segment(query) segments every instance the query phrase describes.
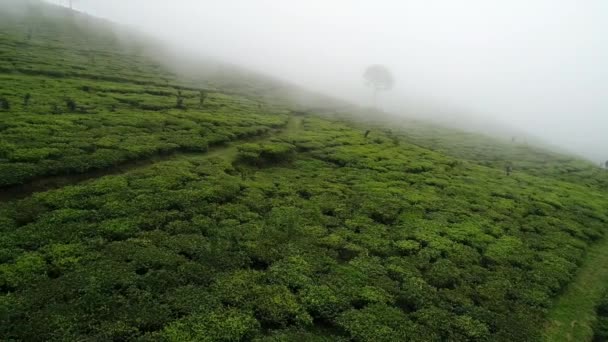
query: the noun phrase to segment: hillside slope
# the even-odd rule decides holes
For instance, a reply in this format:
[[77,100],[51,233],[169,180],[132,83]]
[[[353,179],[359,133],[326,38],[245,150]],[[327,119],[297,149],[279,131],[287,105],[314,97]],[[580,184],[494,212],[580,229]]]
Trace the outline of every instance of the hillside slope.
[[[377,113],[363,111],[273,81],[237,71],[205,80],[205,73],[185,78],[141,54],[135,43],[125,47],[108,22],[33,1],[12,1],[20,10],[0,13],[0,192],[51,177],[64,177],[67,185],[19,198],[6,196],[0,204],[0,337],[4,340],[35,341],[98,340],[135,341],[405,341],[533,341],[542,339],[548,311],[575,276],[591,245],[603,239],[608,222],[607,174],[580,160],[522,145],[515,145],[413,121],[387,125]],[[99,169],[113,174],[84,181],[72,174],[90,174]],[[309,100],[306,110],[286,95],[296,92]],[[514,174],[505,176],[504,163],[514,164]],[[150,162],[123,169],[116,167],[141,160]]]

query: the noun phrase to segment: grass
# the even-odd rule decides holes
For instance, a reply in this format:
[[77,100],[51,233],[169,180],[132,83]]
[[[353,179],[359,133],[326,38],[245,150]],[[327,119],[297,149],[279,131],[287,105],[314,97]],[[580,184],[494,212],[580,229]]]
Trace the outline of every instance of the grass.
[[575,277],[558,298],[551,309],[548,316],[544,336],[544,341],[562,341],[566,342],[579,341],[591,341],[594,335],[593,326],[596,319],[596,307],[603,294],[608,290],[608,239],[604,239],[588,250],[584,263],[578,271]]

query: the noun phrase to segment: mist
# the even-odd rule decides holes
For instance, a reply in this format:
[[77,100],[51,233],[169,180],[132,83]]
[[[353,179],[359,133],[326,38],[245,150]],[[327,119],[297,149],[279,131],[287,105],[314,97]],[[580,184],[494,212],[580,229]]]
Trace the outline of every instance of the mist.
[[[426,119],[488,134],[503,134],[537,137],[547,143],[578,154],[594,162],[608,159],[608,41],[604,38],[608,28],[608,2],[601,0],[574,1],[544,0],[528,1],[518,0],[497,2],[478,0],[389,1],[312,0],[308,1],[248,0],[205,1],[191,0],[165,1],[157,0],[74,0],[74,9],[130,26],[159,39],[179,53],[210,57],[301,85],[309,89],[366,106],[371,104],[371,90],[364,85],[362,74],[367,65],[384,64],[393,74],[397,84],[392,90],[382,93],[379,100],[384,110],[393,114]],[[50,1],[65,5],[67,1]]]

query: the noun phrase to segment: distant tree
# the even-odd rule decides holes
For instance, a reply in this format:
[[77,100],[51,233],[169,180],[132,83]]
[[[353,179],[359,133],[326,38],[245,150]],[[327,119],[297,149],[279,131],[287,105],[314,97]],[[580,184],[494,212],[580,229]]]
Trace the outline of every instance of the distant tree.
[[505,167],[505,171],[507,176],[510,176],[511,172],[512,174],[513,167],[512,169],[512,165],[511,163],[507,163],[507,165]]
[[199,93],[199,100],[200,100],[199,104],[199,108],[202,108],[204,106],[204,102],[207,97],[207,92],[203,90],[200,90]]
[[176,104],[176,108],[181,109],[185,109],[183,96],[181,90],[178,90],[177,95]]
[[5,98],[0,98],[0,109],[3,110],[8,110],[10,109],[10,105],[9,101]]
[[366,130],[365,134],[364,135],[365,138],[367,138],[371,131],[372,130]]
[[608,159],[605,163],[605,168],[607,168],[608,170]]
[[373,102],[374,108],[376,105],[376,100],[378,91],[384,91],[392,89],[394,85],[394,79],[391,73],[385,66],[381,65],[370,65],[365,71],[363,75],[366,85],[373,89]]
[[69,98],[68,97],[65,101],[67,109],[71,112],[75,112],[77,108],[77,104],[76,103],[73,99]]

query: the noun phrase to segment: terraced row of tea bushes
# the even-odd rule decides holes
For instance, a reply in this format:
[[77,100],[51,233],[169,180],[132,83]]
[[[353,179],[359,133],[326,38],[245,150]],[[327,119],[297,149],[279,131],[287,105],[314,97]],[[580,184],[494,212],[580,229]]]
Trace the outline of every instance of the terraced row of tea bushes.
[[118,176],[110,176],[85,184],[44,193],[0,206],[0,336],[5,339],[35,340],[122,340],[161,341],[207,340],[458,341],[538,341],[544,316],[553,299],[570,280],[588,245],[602,236],[606,227],[608,199],[600,192],[573,184],[521,174],[506,177],[501,171],[462,161],[378,134],[372,139],[342,123],[309,117],[297,133],[260,144],[241,146],[240,153],[255,160],[270,153],[263,163],[200,157],[184,157]]
[[558,180],[566,181],[601,189],[608,190],[608,172],[587,161],[574,156],[570,156],[554,152],[516,141],[512,142],[502,142],[476,134],[460,132],[446,129],[434,129],[430,132],[415,125],[411,127],[405,127],[405,139],[425,147],[440,151],[458,158],[465,159],[486,166],[504,170],[506,165],[510,164],[515,172],[522,172],[543,177],[552,177]]
[[4,0],[12,11],[0,12],[0,73],[14,75],[22,74],[48,78],[73,78],[87,80],[91,83],[102,82],[142,85],[149,87],[180,87],[192,90],[203,88],[219,90],[225,93],[236,94],[265,103],[285,104],[295,98],[300,98],[307,102],[315,101],[328,102],[327,98],[306,92],[294,86],[215,60],[168,55],[162,44],[127,29],[79,12],[74,12],[36,0]]
[[110,77],[142,83],[160,83],[175,82],[176,76],[158,63],[144,56],[146,43],[145,38],[130,34],[123,28],[111,28],[108,23],[81,13],[73,13],[66,9],[58,6],[43,5],[39,2],[7,0],[7,10],[0,14],[0,70],[5,73],[16,72],[54,77],[77,76],[99,78]]
[[[162,67],[157,58],[151,58],[144,53],[153,47],[162,55],[162,49],[134,34],[82,13],[74,13],[63,8],[34,1],[7,0],[8,11],[0,14],[0,187],[28,182],[38,177],[83,172],[111,167],[124,162],[177,151],[204,151],[211,145],[264,133],[287,122],[287,112],[281,107],[270,105],[257,96],[277,86],[276,82],[261,82],[260,78],[218,67],[204,76],[180,77]],[[234,90],[214,91],[208,85],[214,82],[248,92],[247,96],[237,95]]]
[[422,121],[389,116],[385,113],[372,113],[368,111],[358,110],[354,111],[357,120],[352,120],[353,111],[348,111],[331,112],[331,116],[351,121],[353,126],[371,130],[370,138],[374,138],[375,132],[386,134],[391,138],[403,141],[446,154],[454,158],[465,160],[481,165],[505,171],[507,165],[511,165],[513,171],[543,177],[551,177],[557,180],[576,183],[593,188],[599,188],[608,191],[608,173],[606,169],[599,168],[597,164],[586,161],[574,156],[560,153],[526,143],[521,137],[515,137],[515,141],[508,141],[500,137],[492,137],[475,133],[467,132],[428,123]]
[[[238,96],[218,93],[204,93],[204,103],[200,101],[201,92],[189,90],[117,84],[70,79],[52,79],[28,76],[10,75],[0,75],[0,97],[11,105],[0,114],[0,186],[22,183],[39,176],[85,172],[89,170],[107,168],[129,160],[147,158],[156,154],[177,151],[205,151],[209,146],[244,137],[258,135],[285,124],[289,112],[277,108],[265,106]],[[177,108],[177,98],[181,98],[180,108]]]

